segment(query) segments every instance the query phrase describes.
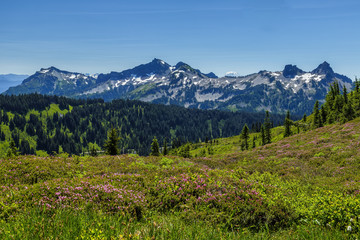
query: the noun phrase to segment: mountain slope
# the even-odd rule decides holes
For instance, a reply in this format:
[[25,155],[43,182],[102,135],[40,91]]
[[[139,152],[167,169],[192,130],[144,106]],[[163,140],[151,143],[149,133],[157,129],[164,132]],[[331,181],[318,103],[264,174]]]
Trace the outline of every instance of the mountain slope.
[[3,74],[5,75],[0,75],[0,93],[4,92],[5,91],[10,87],[16,86],[20,84],[21,84],[22,81],[28,77],[29,77],[28,75],[24,75],[8,74]]
[[[102,147],[107,137],[107,131],[113,127],[118,128],[121,137],[120,146],[123,152],[134,151],[142,155],[148,155],[153,137],[157,137],[161,146],[166,138],[170,147],[171,142],[176,142],[174,146],[179,145],[188,141],[197,142],[201,139],[231,136],[239,133],[245,123],[251,126],[260,123],[264,117],[262,113],[209,111],[194,109],[188,109],[178,106],[168,106],[153,104],[132,100],[116,100],[106,103],[102,100],[79,100],[62,97],[33,94],[17,96],[0,95],[0,144],[0,157],[5,155],[7,151],[2,151],[2,141],[9,142],[12,138],[22,154],[30,154],[37,150],[43,150],[49,153],[65,151],[70,154],[78,154],[88,151],[92,142]],[[275,126],[282,122],[283,116],[273,114],[272,119]]]
[[14,95],[23,94],[36,93],[52,95],[67,96],[71,97],[76,96],[80,89],[85,90],[88,88],[93,86],[96,82],[95,78],[78,73],[74,73],[60,70],[54,67],[44,68],[24,80],[21,85],[14,87],[9,88],[5,93],[8,94],[16,94]]
[[293,65],[286,65],[283,71],[271,72],[267,70],[241,77],[232,77],[228,76],[219,78],[212,73],[205,74],[181,61],[173,67],[161,60],[155,58],[153,61],[122,72],[112,72],[108,74],[100,74],[97,78],[81,74],[62,71],[55,68],[43,69],[27,79],[20,86],[8,89],[5,94],[17,94],[35,92],[46,94],[54,94],[80,98],[102,98],[107,101],[120,98],[127,99],[135,99],[143,101],[165,104],[175,104],[191,108],[208,109],[216,109],[236,111],[242,110],[254,112],[268,110],[275,113],[283,113],[289,109],[294,115],[301,115],[305,113],[310,113],[316,100],[323,102],[330,83],[337,81],[348,89],[352,87],[352,81],[348,77],[335,73],[326,61],[310,72],[306,72]]

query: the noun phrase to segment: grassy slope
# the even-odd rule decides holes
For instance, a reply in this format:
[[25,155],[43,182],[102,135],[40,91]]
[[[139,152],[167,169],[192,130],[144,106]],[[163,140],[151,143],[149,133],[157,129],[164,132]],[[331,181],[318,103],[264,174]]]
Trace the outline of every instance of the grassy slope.
[[[241,151],[240,142],[240,136],[222,139],[218,139],[218,144],[211,145],[215,153],[211,158],[201,158],[197,161],[203,162],[210,165],[233,168],[240,167],[246,171],[251,173],[256,171],[276,173],[284,179],[296,179],[314,186],[318,186],[342,190],[347,189],[346,183],[360,181],[360,177],[357,173],[360,168],[360,118],[356,119],[343,125],[338,124],[334,124],[310,131],[300,133],[287,138],[282,139],[283,127],[274,128],[272,132],[273,138],[273,143],[246,151]],[[201,146],[191,151],[192,155],[197,155],[202,147],[206,147],[206,143]],[[256,134],[251,134],[251,138]]]
[[[46,158],[23,156],[13,159],[1,159],[0,177],[0,237],[4,239],[21,238],[35,239],[50,238],[56,235],[60,240],[79,237],[98,239],[106,238],[121,239],[149,239],[153,237],[157,239],[269,239],[340,239],[358,237],[360,208],[360,178],[357,173],[360,167],[360,118],[342,125],[335,124],[282,139],[282,127],[273,129],[273,143],[247,151],[240,151],[239,136],[225,139],[218,139],[218,144],[211,144],[215,155],[185,159],[178,157],[140,157],[136,155],[109,156],[76,158],[58,157]],[[132,197],[126,198],[134,191],[147,201],[143,204],[134,202]],[[193,145],[192,155],[198,154],[206,144]],[[137,210],[128,207],[129,202],[141,209],[142,217],[138,217]],[[190,179],[188,185],[180,187],[184,178]],[[119,191],[123,191],[123,196],[128,202],[124,202],[118,196]],[[118,212],[111,209],[125,206],[124,210]],[[215,196],[215,200],[207,200],[209,193]],[[68,200],[59,201],[59,196],[65,195]],[[236,196],[241,196],[244,200],[238,201]],[[352,226],[352,231],[347,231],[348,226]],[[95,189],[100,197],[95,197]],[[182,194],[188,197],[181,198]]]

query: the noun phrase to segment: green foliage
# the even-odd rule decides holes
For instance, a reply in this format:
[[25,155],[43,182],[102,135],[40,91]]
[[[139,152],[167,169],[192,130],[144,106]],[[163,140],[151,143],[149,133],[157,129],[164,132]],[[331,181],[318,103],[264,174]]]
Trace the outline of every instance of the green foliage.
[[269,111],[266,111],[266,114],[264,122],[264,130],[265,144],[271,143],[271,127],[270,116]]
[[[107,138],[107,132],[112,126],[118,129],[122,138],[119,142],[119,146],[124,153],[135,152],[141,155],[147,155],[151,152],[149,147],[152,142],[152,137],[156,135],[160,144],[165,138],[169,141],[178,143],[171,146],[176,148],[189,141],[195,142],[208,136],[215,138],[232,136],[240,132],[245,123],[250,124],[260,122],[263,117],[261,113],[237,113],[213,111],[206,111],[194,109],[187,109],[175,106],[165,106],[134,101],[116,100],[106,103],[102,100],[78,100],[61,97],[32,94],[28,95],[14,96],[0,95],[0,102],[1,113],[0,118],[1,127],[0,141],[9,141],[16,134],[19,139],[19,144],[15,141],[21,154],[32,154],[36,151],[41,150],[53,155],[58,153],[59,145],[63,147],[63,152],[77,155],[88,151],[89,143],[96,142],[99,146],[103,146]],[[275,115],[274,119],[279,120],[279,116]]]
[[36,156],[43,157],[47,157],[50,155],[45,151],[41,150],[37,150],[39,151],[36,151]]
[[[288,137],[291,136],[292,132],[291,131],[291,126],[292,122],[290,118],[290,112],[288,109],[287,114],[284,122],[284,126],[285,130],[284,133],[284,137]],[[305,118],[305,123],[306,121],[306,116]]]
[[173,160],[165,157],[164,157],[162,158],[161,158],[160,162],[160,166],[165,167],[163,168],[167,168],[171,166],[174,162]]
[[[178,155],[185,158],[189,158],[191,157],[190,150],[190,144],[188,143],[182,146],[178,149]],[[209,148],[208,149],[209,151]]]
[[164,156],[168,155],[169,152],[167,144],[166,137],[164,139],[163,150],[163,154]]
[[241,135],[242,140],[244,144],[246,150],[248,150],[249,146],[248,139],[250,138],[249,135],[249,129],[247,125],[245,124],[242,130]]
[[9,157],[18,156],[19,154],[18,149],[15,145],[15,143],[13,139],[10,142],[8,151],[7,152],[7,157]]
[[108,138],[104,145],[104,147],[106,154],[111,155],[117,155],[119,154],[119,150],[118,145],[121,138],[118,135],[118,130],[114,128],[111,128],[108,133]]
[[[360,168],[359,145],[360,117],[349,122],[329,125],[310,131],[304,131],[284,139],[284,126],[271,129],[271,144],[260,146],[265,141],[265,129],[259,133],[248,133],[258,147],[251,151],[240,151],[239,136],[212,140],[207,143],[186,144],[171,150],[185,157],[194,156],[190,160],[175,156],[157,157],[142,157],[136,154],[114,156],[84,157],[53,156],[49,157],[21,156],[0,159],[0,239],[74,239],[79,238],[92,239],[158,239],[287,239],[357,239],[360,233],[359,217],[360,213],[360,178],[358,172]],[[22,141],[19,116],[11,137],[21,145]],[[356,110],[357,98],[355,92],[348,94],[348,103]],[[326,121],[337,121],[327,104],[323,108],[327,114]],[[334,86],[333,104],[341,98],[337,97],[338,87]],[[54,130],[50,133],[55,135],[64,133],[64,129]],[[314,114],[306,120],[313,123]],[[9,142],[2,142],[3,146],[9,146]],[[321,121],[325,120],[320,109]],[[290,130],[294,133],[295,126]]]
[[99,155],[98,154],[100,151],[101,153],[101,148],[95,143],[89,143],[88,145],[88,149],[89,155],[94,157]]
[[313,118],[312,127],[314,128],[318,128],[322,126],[322,125],[319,109],[319,103],[320,102],[316,101],[314,107],[313,114]]
[[263,146],[267,143],[266,138],[264,125],[261,125],[261,143]]
[[151,150],[150,155],[153,156],[160,156],[160,151],[158,142],[155,136],[154,135],[153,141],[151,145]]

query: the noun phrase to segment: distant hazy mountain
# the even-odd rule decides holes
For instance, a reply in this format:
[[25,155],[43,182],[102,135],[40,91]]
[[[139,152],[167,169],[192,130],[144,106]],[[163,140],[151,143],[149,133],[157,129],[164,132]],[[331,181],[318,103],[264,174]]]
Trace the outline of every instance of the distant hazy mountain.
[[275,113],[283,113],[288,109],[294,114],[301,115],[305,113],[310,113],[316,100],[323,101],[330,85],[335,80],[349,89],[352,87],[352,81],[348,77],[335,73],[326,61],[310,72],[306,72],[293,65],[286,65],[283,71],[270,72],[264,71],[240,77],[235,74],[228,74],[224,77],[219,78],[213,73],[205,74],[183,62],[171,66],[162,60],[154,59],[153,61],[122,72],[114,72],[92,76],[62,71],[53,67],[40,70],[28,78],[20,85],[9,89],[6,94],[36,93],[51,94],[80,98],[102,98],[108,101],[119,98],[137,99],[143,101],[164,104],[174,104],[192,108],[229,110],[234,111],[245,110],[254,112],[268,110]]
[[4,75],[0,75],[0,93],[4,92],[5,91],[10,87],[19,85],[25,78],[30,77],[27,75],[22,75],[10,74],[6,74]]

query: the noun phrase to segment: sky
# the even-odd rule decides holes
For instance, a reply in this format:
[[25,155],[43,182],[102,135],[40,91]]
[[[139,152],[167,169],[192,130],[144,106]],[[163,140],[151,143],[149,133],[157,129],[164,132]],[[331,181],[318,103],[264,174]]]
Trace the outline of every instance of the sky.
[[184,0],[180,1],[166,0],[64,0],[60,1],[38,0],[1,0],[0,15],[0,74],[14,73],[19,74],[33,74],[41,68],[54,66],[63,70],[85,73],[107,73],[111,71],[120,71],[149,62],[154,58],[161,59],[172,65],[182,61],[206,73],[211,71],[220,76],[224,76],[226,72],[234,71],[241,75],[247,75],[261,70],[278,71],[282,70],[286,64],[293,64],[306,71],[311,71],[324,61],[328,61],[335,71],[353,79],[360,74],[360,0],[223,0],[219,1],[207,0]]

